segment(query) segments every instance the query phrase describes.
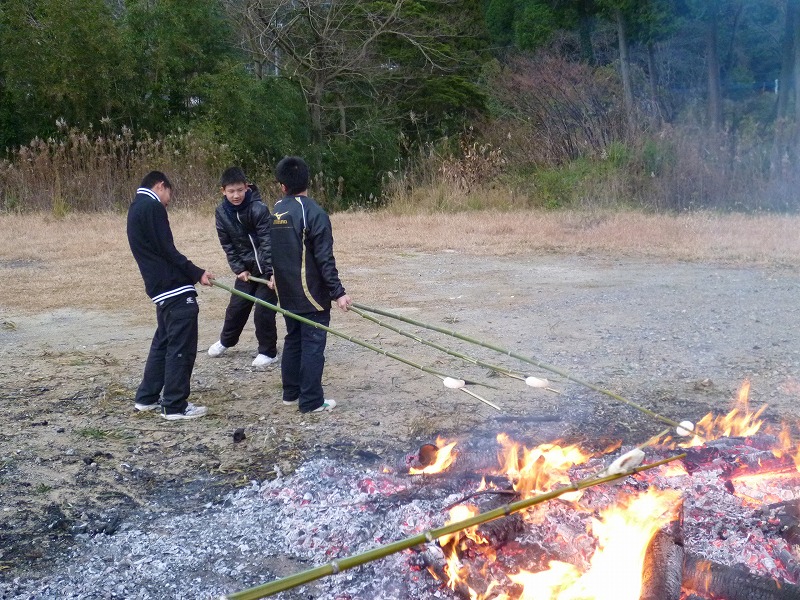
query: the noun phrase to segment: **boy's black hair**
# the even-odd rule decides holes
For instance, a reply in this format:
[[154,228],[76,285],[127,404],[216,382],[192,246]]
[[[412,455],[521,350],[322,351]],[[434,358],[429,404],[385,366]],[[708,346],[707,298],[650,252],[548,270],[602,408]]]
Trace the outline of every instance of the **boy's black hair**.
[[159,171],[150,171],[143,179],[139,187],[143,188],[152,189],[159,183],[163,183],[165,188],[172,190],[172,184],[164,173]]
[[238,183],[247,184],[248,182],[247,177],[242,169],[237,166],[233,166],[224,170],[220,178],[220,186],[224,188],[229,185],[240,184]]
[[302,158],[294,156],[289,156],[282,159],[276,166],[276,178],[278,182],[286,186],[288,195],[296,194],[308,190],[309,180],[309,167]]

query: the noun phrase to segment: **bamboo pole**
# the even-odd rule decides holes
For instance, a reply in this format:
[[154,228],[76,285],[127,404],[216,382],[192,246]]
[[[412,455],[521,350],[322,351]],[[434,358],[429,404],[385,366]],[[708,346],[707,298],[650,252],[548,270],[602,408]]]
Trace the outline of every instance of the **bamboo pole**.
[[451,330],[417,321],[404,316],[370,307],[357,303],[353,303],[352,307],[369,312],[396,319],[413,325],[418,326],[442,333],[495,351],[557,374],[566,379],[613,398],[632,407],[657,420],[676,428],[680,426],[678,422],[648,409],[609,390],[600,387],[578,378],[563,370],[556,367],[516,353],[510,350],[478,340]]
[[362,317],[381,326],[420,343],[479,366],[485,367],[502,375],[519,380],[525,381],[526,376],[506,368],[488,363],[465,354],[463,354],[409,332],[396,327],[385,321],[380,320],[351,305],[350,310]]
[[678,459],[684,458],[687,454],[681,454],[644,465],[639,466],[625,472],[597,478],[587,478],[549,492],[509,504],[439,528],[429,530],[411,537],[378,547],[360,554],[341,559],[271,582],[223,596],[219,600],[257,600],[310,582],[331,575],[378,560],[387,556],[465,529],[512,514],[568,493],[611,482],[644,471],[654,468]]
[[[446,385],[448,380],[460,380],[467,384],[480,385],[487,387],[494,387],[487,384],[455,378],[436,370],[417,363],[336,330],[291,312],[222,283],[215,280],[211,280],[212,285],[225,290],[232,294],[236,295],[303,323],[325,331],[346,340],[425,372],[439,377]],[[451,389],[457,389],[502,412],[500,407],[465,387]],[[254,277],[249,278],[259,283],[267,283],[266,280]]]

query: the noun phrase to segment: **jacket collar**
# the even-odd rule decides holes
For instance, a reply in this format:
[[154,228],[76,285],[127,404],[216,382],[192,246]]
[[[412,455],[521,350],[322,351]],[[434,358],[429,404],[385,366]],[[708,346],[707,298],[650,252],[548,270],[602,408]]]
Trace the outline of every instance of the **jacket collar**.
[[142,187],[137,189],[136,194],[143,194],[149,196],[153,199],[160,202],[160,199],[157,194],[150,189]]

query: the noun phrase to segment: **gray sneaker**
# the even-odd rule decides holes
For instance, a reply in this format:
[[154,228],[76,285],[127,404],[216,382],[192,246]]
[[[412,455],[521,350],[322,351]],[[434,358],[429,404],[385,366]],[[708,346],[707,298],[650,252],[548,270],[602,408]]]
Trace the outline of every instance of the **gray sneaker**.
[[188,403],[186,408],[183,412],[177,413],[166,413],[162,411],[161,417],[168,420],[185,420],[198,418],[207,414],[207,408],[203,406],[196,406],[192,403]]
[[134,406],[137,411],[148,411],[161,408],[160,402],[155,402],[151,404],[145,404],[140,402],[136,402]]

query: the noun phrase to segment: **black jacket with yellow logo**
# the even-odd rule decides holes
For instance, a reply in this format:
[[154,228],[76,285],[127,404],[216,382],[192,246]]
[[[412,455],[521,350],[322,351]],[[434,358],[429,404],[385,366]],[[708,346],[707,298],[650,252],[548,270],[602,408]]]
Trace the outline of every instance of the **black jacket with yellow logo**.
[[314,200],[305,196],[289,196],[279,200],[274,207],[271,226],[272,260],[279,303],[282,308],[299,314],[330,310],[331,302],[346,294],[339,277],[333,253],[333,235],[329,217]]

